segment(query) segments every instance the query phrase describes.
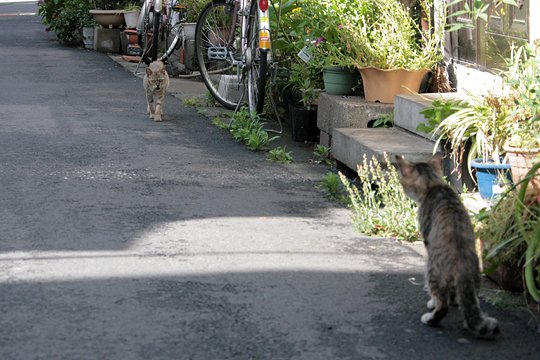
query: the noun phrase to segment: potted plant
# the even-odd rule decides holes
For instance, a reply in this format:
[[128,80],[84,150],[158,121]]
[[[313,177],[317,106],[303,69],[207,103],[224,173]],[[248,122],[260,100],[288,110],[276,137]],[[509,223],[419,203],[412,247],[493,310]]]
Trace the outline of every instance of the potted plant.
[[90,27],[94,25],[93,20],[88,11],[91,7],[91,3],[86,0],[66,0],[60,3],[53,1],[44,1],[39,4],[39,13],[42,17],[42,22],[50,27],[48,28],[55,32],[60,42],[65,45],[70,46],[79,46],[83,44],[83,36],[80,31],[85,27]]
[[112,0],[93,0],[93,9],[90,10],[90,14],[94,17],[95,21],[104,28],[119,28],[125,25],[125,21],[123,13],[124,11],[124,7],[130,2],[125,0],[116,1]]
[[525,186],[519,188],[512,187],[500,197],[494,206],[489,209],[484,209],[477,215],[476,234],[481,241],[484,249],[484,258],[486,265],[484,272],[493,278],[504,290],[519,291],[526,289],[530,296],[536,301],[540,301],[540,199],[526,191],[528,183],[540,168],[540,163],[537,163],[523,178]]
[[317,62],[322,71],[325,91],[331,95],[351,95],[359,83],[360,74],[351,60],[352,53],[343,42],[339,39],[340,21],[350,9],[348,5],[334,1],[303,0],[301,9],[298,13],[298,20],[299,28],[293,30],[298,34],[309,34],[308,38],[301,44],[306,47],[304,51],[309,53],[309,62]]
[[[510,116],[509,130],[510,134],[505,147],[508,156],[514,182],[518,183],[534,164],[539,161],[540,147],[540,40],[533,45],[524,45],[513,51],[508,70],[503,75],[503,79],[514,99],[514,106]],[[540,172],[529,182],[530,190],[540,194]]]
[[494,194],[493,187],[507,181],[510,166],[505,160],[503,147],[509,137],[509,129],[510,115],[514,102],[514,98],[508,95],[486,94],[469,94],[465,99],[440,100],[425,108],[421,113],[428,119],[428,124],[424,124],[422,130],[432,134],[437,138],[434,148],[438,149],[441,143],[447,144],[448,151],[456,169],[461,169],[464,162],[470,173],[472,168],[476,168],[476,178],[480,193],[483,198],[491,199]]
[[134,3],[129,3],[124,7],[123,12],[124,19],[126,26],[126,28],[136,28],[137,26],[139,16],[141,8],[142,7],[138,4]]
[[295,63],[291,65],[291,69],[289,83],[289,88],[294,95],[293,96],[299,100],[295,103],[289,104],[289,118],[291,123],[293,140],[300,142],[316,142],[318,137],[317,118],[317,107],[314,103],[318,93],[316,86],[317,81],[314,76],[309,67],[304,64]]
[[[424,16],[433,12],[432,2],[426,1],[418,2],[421,9],[419,13],[422,21],[413,19],[410,9],[406,8],[400,0],[373,1],[364,0],[349,1],[348,10],[339,15],[336,34],[336,44],[345,44],[346,51],[342,52],[360,71],[362,78],[366,100],[392,104],[396,93],[418,92],[422,79],[442,58],[441,45],[443,30],[443,25],[435,27],[432,23],[431,16]],[[438,19],[445,18],[439,14]]]

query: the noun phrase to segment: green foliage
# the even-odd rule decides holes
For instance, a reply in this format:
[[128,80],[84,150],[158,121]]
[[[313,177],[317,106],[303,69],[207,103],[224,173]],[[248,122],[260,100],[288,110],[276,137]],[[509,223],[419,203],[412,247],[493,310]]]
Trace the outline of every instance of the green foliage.
[[269,143],[278,137],[269,138],[267,131],[264,128],[264,124],[258,114],[250,114],[247,108],[242,108],[233,115],[232,121],[229,129],[234,139],[239,142],[244,143],[250,150],[255,151],[264,150]]
[[508,71],[503,74],[504,81],[508,86],[514,98],[514,106],[511,113],[512,122],[510,130],[510,136],[509,143],[511,146],[524,148],[540,148],[540,41],[537,41],[535,45],[525,45],[513,50],[511,58],[508,64]]
[[87,26],[94,26],[95,22],[89,11],[92,7],[91,1],[87,0],[46,0],[39,3],[38,12],[42,17],[42,23],[49,25],[49,29],[55,32],[60,42],[69,46],[78,46],[82,44],[82,36],[80,32],[81,28]]
[[441,123],[445,119],[456,112],[462,109],[465,105],[462,100],[452,99],[441,99],[434,99],[431,105],[424,108],[419,113],[423,115],[427,122],[425,123],[421,123],[417,126],[416,130],[429,134],[433,134],[435,130]]
[[202,101],[199,97],[195,96],[194,96],[190,98],[186,98],[182,100],[182,103],[187,106],[195,107],[199,107],[203,105]]
[[182,0],[181,3],[182,4],[186,6],[186,19],[185,17],[186,22],[190,22],[192,23],[197,22],[197,20],[202,10],[206,5],[209,1],[207,0]]
[[491,272],[500,265],[504,265],[523,269],[526,288],[535,301],[540,301],[540,198],[536,195],[532,194],[527,191],[528,184],[540,168],[540,163],[536,163],[528,173],[520,186],[511,188],[501,196],[495,205],[490,209],[481,211],[477,217],[476,234],[484,243],[484,258],[492,266],[485,272]]
[[[350,63],[359,68],[372,66],[382,69],[404,69],[411,70],[430,69],[443,57],[440,48],[442,37],[442,29],[433,31],[434,27],[429,17],[423,19],[428,23],[429,31],[423,31],[420,27],[419,22],[414,20],[409,11],[401,2],[396,0],[384,1],[358,0],[349,1],[345,4],[338,0],[331,0],[333,8],[339,9],[332,24],[334,39],[325,43],[323,53],[336,54],[342,58],[348,58]],[[425,13],[430,13],[433,9],[433,1],[422,1]]]
[[217,116],[212,119],[212,123],[216,126],[221,129],[228,129],[229,126],[227,121],[226,123],[223,118],[221,116]]
[[316,144],[313,152],[314,158],[313,162],[321,164],[319,163],[325,164],[330,166],[333,165],[333,160],[331,159],[330,148],[319,144]]
[[348,204],[349,200],[346,193],[345,188],[340,178],[337,174],[332,172],[327,172],[323,177],[318,186],[325,194],[325,196],[333,200],[341,203]]
[[107,10],[115,10],[122,9],[126,8],[129,4],[139,4],[139,1],[135,0],[91,0],[92,4],[93,4],[92,8],[96,9]]
[[277,147],[273,149],[270,150],[267,157],[268,159],[279,163],[290,163],[293,161],[292,152],[290,151],[286,151],[286,147],[284,146],[282,147]]
[[394,126],[394,123],[393,114],[383,114],[382,116],[374,121],[372,127],[375,128],[389,128]]
[[[511,121],[510,114],[514,101],[511,96],[490,94],[486,95],[476,94],[469,94],[465,100],[441,100],[426,108],[422,113],[428,117],[428,123],[421,128],[425,131],[432,131],[437,138],[434,148],[438,148],[441,142],[449,144],[450,150],[450,157],[453,161],[456,169],[461,168],[461,164],[466,163],[470,173],[470,161],[475,158],[482,158],[483,162],[488,162],[492,161],[496,164],[500,163],[503,152],[503,148],[509,136],[509,125]],[[470,149],[467,160],[464,156],[469,145]]]
[[407,241],[418,241],[419,231],[416,216],[417,205],[407,197],[400,183],[398,173],[389,160],[387,155],[385,155],[384,169],[375,157],[370,161],[364,156],[362,165],[358,165],[358,176],[359,188],[350,182],[341,172],[340,177],[349,197],[353,215],[353,223],[358,232],[371,236],[393,237]]
[[[450,18],[465,17],[484,21],[486,25],[490,17],[495,14],[500,16],[505,10],[506,12],[505,6],[517,6],[516,0],[500,0],[495,3],[484,0],[474,0],[471,2],[467,0],[455,0],[449,2],[448,7],[462,4],[462,10],[455,11],[447,15]],[[473,29],[475,24],[460,22],[448,24],[447,31],[456,31],[465,28]]]
[[321,89],[322,85],[319,81],[321,76],[320,69],[314,68],[302,63],[293,63],[291,66],[289,82],[288,87],[295,93],[299,95],[302,105],[309,108],[317,97],[318,93],[317,89]]

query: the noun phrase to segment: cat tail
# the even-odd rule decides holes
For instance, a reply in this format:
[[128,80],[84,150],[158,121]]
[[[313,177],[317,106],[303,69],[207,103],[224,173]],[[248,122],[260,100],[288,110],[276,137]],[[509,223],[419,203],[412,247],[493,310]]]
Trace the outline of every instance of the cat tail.
[[493,339],[499,332],[499,328],[498,321],[494,318],[487,316],[481,312],[477,293],[478,283],[469,273],[464,275],[460,276],[456,283],[456,290],[459,306],[464,319],[464,327],[473,333],[476,337],[486,339]]

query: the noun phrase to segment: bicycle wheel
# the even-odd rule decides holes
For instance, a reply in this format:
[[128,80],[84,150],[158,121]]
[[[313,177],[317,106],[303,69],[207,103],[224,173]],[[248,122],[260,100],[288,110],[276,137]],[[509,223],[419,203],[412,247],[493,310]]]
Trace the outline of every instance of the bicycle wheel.
[[264,104],[267,73],[268,51],[266,51],[259,49],[259,15],[258,8],[255,1],[253,1],[250,13],[248,33],[248,38],[249,60],[246,65],[248,76],[248,101],[250,112],[262,113]]
[[244,96],[245,89],[244,82],[244,72],[239,51],[240,27],[237,15],[234,10],[234,5],[225,0],[213,0],[204,7],[199,16],[197,23],[195,37],[196,55],[201,76],[211,94],[220,104],[229,109],[235,109]]
[[140,40],[140,45],[143,50],[142,57],[143,62],[147,65],[154,61],[158,59],[158,50],[160,42],[160,38],[161,20],[162,19],[161,12],[154,11],[153,5],[147,10],[145,15],[142,36]]

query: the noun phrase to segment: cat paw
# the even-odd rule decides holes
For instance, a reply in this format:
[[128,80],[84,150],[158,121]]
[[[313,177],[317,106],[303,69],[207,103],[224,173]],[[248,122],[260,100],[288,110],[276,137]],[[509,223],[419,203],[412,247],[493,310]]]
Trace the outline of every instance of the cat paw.
[[435,306],[435,301],[434,299],[430,299],[427,303],[427,307],[430,311],[431,310],[435,309],[436,305]]
[[153,120],[157,122],[161,122],[162,120],[162,119],[161,115],[154,115]]
[[428,313],[423,314],[421,318],[421,322],[427,325],[432,325],[433,315],[434,314],[430,312]]
[[479,324],[474,328],[469,327],[465,320],[465,327],[469,329],[477,338],[491,340],[495,338],[496,336],[500,334],[500,330],[498,322],[495,318],[485,316]]

